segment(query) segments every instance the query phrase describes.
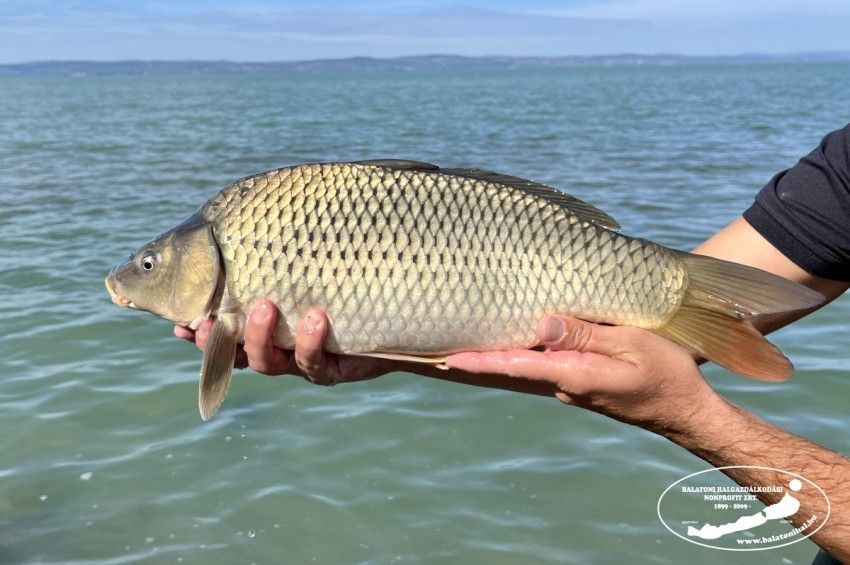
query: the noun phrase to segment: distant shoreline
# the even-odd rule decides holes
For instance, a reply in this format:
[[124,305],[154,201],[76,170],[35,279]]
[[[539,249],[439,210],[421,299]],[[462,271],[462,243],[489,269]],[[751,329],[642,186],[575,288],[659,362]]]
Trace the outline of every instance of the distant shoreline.
[[43,61],[8,64],[0,64],[0,77],[19,76],[78,76],[182,74],[288,72],[321,71],[380,71],[389,70],[402,71],[456,69],[528,69],[626,66],[630,67],[651,66],[776,64],[785,63],[809,63],[850,61],[850,52],[822,52],[787,54],[749,54],[718,56],[696,56],[665,54],[632,54],[544,57],[429,55],[386,58],[358,57],[296,61],[250,62],[181,60],[177,61],[141,60],[107,61]]

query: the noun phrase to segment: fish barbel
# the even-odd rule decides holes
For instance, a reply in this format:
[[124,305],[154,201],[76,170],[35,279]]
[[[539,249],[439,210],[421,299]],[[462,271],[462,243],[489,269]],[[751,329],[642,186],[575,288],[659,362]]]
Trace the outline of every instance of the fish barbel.
[[595,322],[643,327],[733,371],[757,379],[780,380],[791,376],[790,362],[751,325],[750,319],[761,314],[804,309],[818,305],[824,297],[804,286],[757,269],[676,250],[621,234],[617,222],[599,209],[548,186],[515,177],[476,169],[446,169],[415,161],[383,160],[299,165],[245,177],[224,188],[185,221],[146,244],[109,274],[105,283],[115,303],[153,313],[193,328],[210,315],[216,315],[202,363],[198,406],[205,421],[217,411],[229,387],[236,346],[242,339],[247,316],[259,299],[268,298],[277,304],[282,314],[274,338],[277,346],[292,349],[297,324],[306,310],[317,305],[327,313],[331,327],[324,348],[331,352],[440,363],[452,352],[534,347],[537,322],[549,314],[566,314]]

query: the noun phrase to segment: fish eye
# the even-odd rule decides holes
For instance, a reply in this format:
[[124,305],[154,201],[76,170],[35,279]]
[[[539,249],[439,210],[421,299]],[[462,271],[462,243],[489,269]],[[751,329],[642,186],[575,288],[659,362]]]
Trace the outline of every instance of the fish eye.
[[153,256],[148,255],[143,258],[140,263],[142,268],[146,271],[151,271],[155,267],[156,261]]

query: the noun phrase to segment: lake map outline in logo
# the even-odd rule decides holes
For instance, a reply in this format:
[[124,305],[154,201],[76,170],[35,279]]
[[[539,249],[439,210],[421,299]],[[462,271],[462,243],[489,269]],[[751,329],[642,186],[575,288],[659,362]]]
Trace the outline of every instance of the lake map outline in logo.
[[[824,491],[816,484],[800,475],[776,468],[738,465],[703,470],[686,476],[672,483],[658,498],[657,512],[662,524],[674,535],[699,546],[730,551],[755,551],[783,547],[806,539],[818,531],[827,521],[830,511],[830,503]],[[758,481],[757,485],[738,485],[723,473],[722,469],[743,469],[770,474],[770,481]],[[822,517],[800,508],[799,492],[810,496],[813,491],[818,493],[826,503],[826,513]],[[755,495],[762,492],[783,493],[780,501],[764,506]],[[789,521],[795,517],[799,520],[797,527]],[[810,516],[800,516],[799,512],[809,512]]]

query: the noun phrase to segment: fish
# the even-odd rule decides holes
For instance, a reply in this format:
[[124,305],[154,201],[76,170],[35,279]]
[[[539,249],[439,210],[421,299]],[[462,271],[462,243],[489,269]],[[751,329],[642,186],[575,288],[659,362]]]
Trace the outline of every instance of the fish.
[[298,320],[315,305],[326,311],[330,325],[324,347],[327,352],[441,364],[450,353],[536,347],[537,322],[549,314],[569,315],[596,323],[636,326],[658,334],[734,372],[759,380],[786,380],[794,371],[788,359],[753,327],[752,320],[760,315],[813,308],[825,298],[803,285],[754,268],[677,250],[624,234],[616,220],[595,206],[542,183],[481,169],[445,168],[415,160],[380,160],[302,164],[247,176],[220,190],[186,220],[147,243],[110,271],[105,282],[114,304],[149,312],[193,329],[210,316],[215,317],[200,368],[199,411],[206,421],[220,408],[231,382],[237,344],[243,342],[247,315],[261,298],[271,299],[282,312],[273,337],[277,347],[293,349]]

